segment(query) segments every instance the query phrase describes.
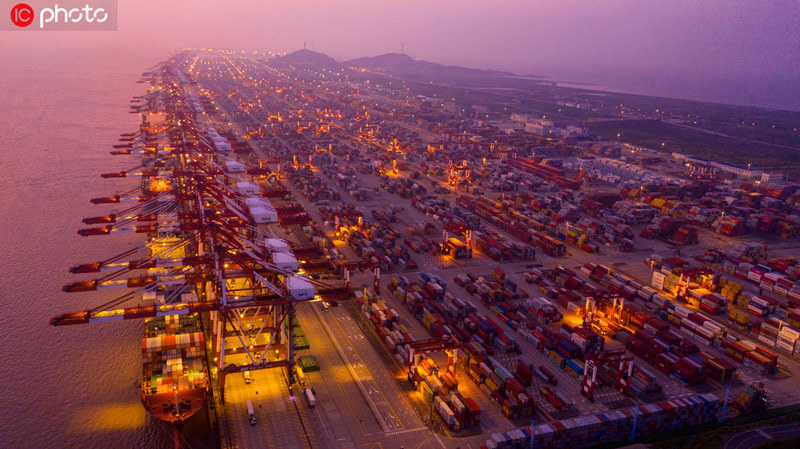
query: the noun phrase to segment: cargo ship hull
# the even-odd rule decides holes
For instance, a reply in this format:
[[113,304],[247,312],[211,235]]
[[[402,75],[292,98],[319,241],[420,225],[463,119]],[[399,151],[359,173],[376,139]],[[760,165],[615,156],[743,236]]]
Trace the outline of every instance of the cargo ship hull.
[[155,418],[165,422],[176,423],[184,422],[198,412],[205,405],[208,395],[208,387],[205,386],[172,392],[151,394],[142,394],[142,403],[145,409]]
[[145,321],[145,336],[142,340],[142,356],[143,360],[142,391],[141,397],[144,408],[156,418],[163,421],[175,423],[187,420],[201,409],[207,400],[209,389],[209,382],[204,347],[204,338],[199,326],[199,317],[172,315]]

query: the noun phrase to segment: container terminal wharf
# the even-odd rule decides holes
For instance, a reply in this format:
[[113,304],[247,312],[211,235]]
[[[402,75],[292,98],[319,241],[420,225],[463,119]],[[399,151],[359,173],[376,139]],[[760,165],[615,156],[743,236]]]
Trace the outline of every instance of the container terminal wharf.
[[147,165],[105,177],[136,177],[161,191],[149,196],[138,191],[92,202],[134,205],[90,220],[80,234],[90,236],[129,232],[144,233],[149,242],[185,247],[185,257],[147,259],[145,248],[72,270],[78,274],[111,271],[112,275],[64,287],[77,292],[106,288],[126,289],[120,299],[92,310],[55,317],[52,325],[76,324],[186,313],[202,316],[213,399],[209,401],[221,447],[527,447],[532,437],[537,447],[583,447],[591,443],[625,443],[635,436],[692,426],[800,401],[795,375],[800,367],[795,351],[800,327],[796,221],[798,185],[734,180],[714,169],[657,157],[647,151],[581,137],[580,129],[562,139],[539,136],[533,118],[505,117],[479,118],[474,111],[415,95],[399,80],[353,68],[336,71],[291,66],[234,52],[184,51],[143,75],[149,90],[131,106],[144,119],[139,131],[124,136],[113,153],[149,159]]

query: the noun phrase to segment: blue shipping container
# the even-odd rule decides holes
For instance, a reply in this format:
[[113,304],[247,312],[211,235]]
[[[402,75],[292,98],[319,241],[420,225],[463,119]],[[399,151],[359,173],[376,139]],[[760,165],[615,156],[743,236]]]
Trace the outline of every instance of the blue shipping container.
[[517,287],[515,283],[509,279],[506,279],[504,285],[506,290],[516,293]]

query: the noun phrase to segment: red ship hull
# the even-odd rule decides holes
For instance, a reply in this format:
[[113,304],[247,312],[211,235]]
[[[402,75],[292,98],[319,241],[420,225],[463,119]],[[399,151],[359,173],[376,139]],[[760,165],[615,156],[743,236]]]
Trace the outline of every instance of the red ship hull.
[[207,400],[208,394],[208,387],[204,386],[185,390],[181,390],[177,392],[177,402],[176,402],[176,392],[149,394],[142,394],[142,403],[145,409],[155,418],[166,422],[175,423],[179,423],[187,420],[201,409]]

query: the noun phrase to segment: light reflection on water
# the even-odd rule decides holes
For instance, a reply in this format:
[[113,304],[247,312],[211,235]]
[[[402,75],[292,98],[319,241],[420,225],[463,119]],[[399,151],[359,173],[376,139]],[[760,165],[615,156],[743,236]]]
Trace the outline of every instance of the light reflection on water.
[[12,70],[3,70],[0,94],[0,290],[0,346],[3,356],[0,371],[3,381],[3,405],[0,409],[0,446],[7,448],[172,448],[173,438],[171,426],[151,419],[139,405],[142,323],[137,321],[53,328],[47,324],[52,315],[92,308],[120,294],[95,292],[68,295],[61,291],[62,284],[92,278],[67,273],[71,265],[98,261],[121,252],[140,242],[141,236],[79,237],[75,232],[84,217],[100,215],[112,209],[88,203],[91,197],[104,196],[135,187],[136,180],[104,180],[98,176],[100,172],[118,171],[136,166],[137,161],[107,154],[121,132],[135,131],[139,116],[127,112],[130,97],[144,93],[146,85],[136,83],[140,73],[155,61],[129,61],[122,57],[106,59],[64,54],[60,60],[45,63],[34,58],[14,62]]

